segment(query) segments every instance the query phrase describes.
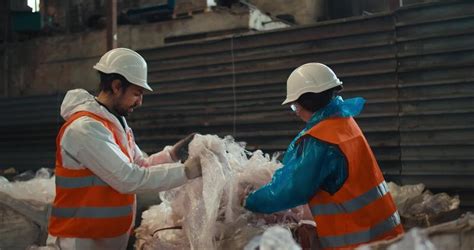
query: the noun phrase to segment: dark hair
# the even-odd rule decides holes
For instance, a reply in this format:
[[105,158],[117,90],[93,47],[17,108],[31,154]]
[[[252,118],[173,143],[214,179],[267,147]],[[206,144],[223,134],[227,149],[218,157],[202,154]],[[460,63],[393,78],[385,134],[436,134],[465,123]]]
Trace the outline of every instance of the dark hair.
[[100,79],[99,92],[101,91],[108,92],[112,92],[112,81],[117,79],[121,81],[122,92],[126,92],[125,91],[131,84],[126,78],[119,74],[114,73],[108,74],[99,71]]
[[320,93],[313,93],[311,92],[305,93],[299,97],[296,101],[299,104],[304,108],[312,112],[315,112],[324,107],[331,101],[333,97],[337,95],[342,89],[342,85],[339,85],[339,86],[326,90]]

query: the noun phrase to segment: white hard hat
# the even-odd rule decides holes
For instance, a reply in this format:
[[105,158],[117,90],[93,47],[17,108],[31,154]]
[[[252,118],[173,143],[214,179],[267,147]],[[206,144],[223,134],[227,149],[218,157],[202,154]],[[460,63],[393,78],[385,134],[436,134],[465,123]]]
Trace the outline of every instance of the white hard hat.
[[333,88],[343,84],[337,77],[333,71],[327,66],[323,64],[319,63],[308,63],[299,67],[292,72],[289,77],[287,81],[287,95],[285,100],[282,105],[292,102],[296,101],[302,94],[310,92],[315,93],[319,93],[332,88]]
[[135,51],[125,48],[117,48],[109,51],[103,55],[99,61],[93,68],[104,73],[109,74],[114,73],[119,74],[126,78],[129,82],[133,84],[141,87],[150,91],[152,91],[151,87],[147,84],[147,64],[143,57]]

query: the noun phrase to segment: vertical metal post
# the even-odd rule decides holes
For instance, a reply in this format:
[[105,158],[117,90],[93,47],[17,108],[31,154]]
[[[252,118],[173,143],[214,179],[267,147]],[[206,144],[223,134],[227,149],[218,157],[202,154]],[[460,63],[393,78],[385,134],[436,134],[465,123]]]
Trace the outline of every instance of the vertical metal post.
[[3,46],[3,73],[4,91],[4,96],[7,97],[9,96],[9,77],[8,56],[8,48],[7,41],[4,41],[5,46]]
[[65,28],[67,33],[70,33],[71,29],[71,25],[70,10],[70,0],[64,0],[63,5],[64,3],[64,16]]
[[5,22],[3,38],[3,49],[3,72],[4,92],[4,96],[7,97],[9,96],[9,63],[8,45],[10,41],[10,29],[11,31],[10,22],[11,22],[10,17],[10,2],[9,0],[4,2],[5,4],[4,14]]
[[117,48],[117,0],[107,0],[107,30],[106,34],[107,38],[107,50],[110,50],[114,48]]

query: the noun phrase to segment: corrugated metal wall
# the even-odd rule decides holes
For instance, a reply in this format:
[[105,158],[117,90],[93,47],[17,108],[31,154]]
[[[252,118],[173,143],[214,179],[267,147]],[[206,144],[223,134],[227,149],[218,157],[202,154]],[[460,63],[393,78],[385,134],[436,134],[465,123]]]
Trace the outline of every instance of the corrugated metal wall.
[[396,78],[396,50],[394,34],[394,23],[391,15],[381,15],[373,18],[361,18],[346,22],[338,22],[261,34],[238,36],[198,43],[166,47],[142,52],[149,63],[151,81],[158,95],[146,97],[144,108],[132,116],[136,134],[145,150],[156,149],[157,141],[171,143],[192,130],[224,136],[231,134],[239,140],[248,142],[250,148],[259,148],[265,151],[283,150],[304,124],[286,107],[279,105],[285,98],[286,79],[293,69],[306,62],[319,61],[330,65],[343,80],[347,97],[362,95],[368,99],[368,104],[364,113],[358,120],[363,126],[386,173],[396,175],[400,174],[400,159]]
[[404,183],[422,182],[433,188],[460,193],[464,200],[465,205],[474,206],[473,190],[474,186],[474,113],[474,1],[465,1],[461,3],[421,8],[408,8],[395,13],[400,112],[400,140],[402,171],[402,179]]
[[[129,119],[142,149],[152,153],[193,131],[222,135],[233,135],[239,141],[246,141],[250,149],[258,148],[268,152],[283,150],[303,125],[288,108],[280,105],[285,96],[286,78],[295,67],[307,62],[317,61],[329,64],[344,81],[344,98],[363,96],[368,100],[365,110],[357,120],[365,132],[388,179],[408,183],[423,182],[432,188],[461,193],[464,205],[473,205],[474,197],[468,197],[474,188],[470,180],[474,172],[473,156],[474,122],[474,1],[463,1],[455,3],[423,5],[406,8],[391,13],[271,32],[243,35],[165,47],[141,52],[149,63],[151,83],[156,91],[153,95],[146,95],[142,109],[137,110]],[[0,121],[0,167],[35,168],[54,165],[54,137],[61,120],[57,115],[62,95],[57,96],[8,99],[0,101],[0,112],[4,118]]]
[[53,96],[36,96],[16,98],[0,99],[0,169],[14,167],[19,170],[36,169],[43,167],[54,167],[55,149],[55,138],[60,126],[64,122],[59,115],[59,109],[63,96],[61,95]]

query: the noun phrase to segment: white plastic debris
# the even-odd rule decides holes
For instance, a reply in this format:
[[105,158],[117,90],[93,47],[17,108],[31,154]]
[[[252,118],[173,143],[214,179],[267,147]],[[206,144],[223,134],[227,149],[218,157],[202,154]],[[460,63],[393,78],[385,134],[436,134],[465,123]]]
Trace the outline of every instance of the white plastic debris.
[[26,249],[29,250],[59,250],[61,249],[57,246],[53,245],[41,246],[33,245]]
[[261,236],[257,236],[245,246],[244,250],[300,250],[301,248],[294,240],[290,231],[280,226],[274,226],[267,229]]
[[236,143],[232,137],[220,138],[214,135],[196,135],[189,147],[189,156],[200,156],[203,170],[203,177],[193,180],[182,186],[159,194],[164,203],[155,206],[143,214],[142,226],[135,230],[137,239],[136,244],[136,249],[153,249],[161,246],[161,249],[231,249],[242,249],[254,236],[262,234],[264,230],[274,224],[278,224],[287,226],[296,225],[303,216],[303,208],[298,208],[271,215],[257,215],[246,210],[240,204],[248,189],[258,188],[270,180],[274,172],[281,164],[260,151],[250,152],[245,149],[245,145]]
[[51,176],[50,172],[46,169],[42,168],[36,172],[36,177],[32,179],[27,181],[23,181],[9,182],[4,180],[0,180],[0,193],[6,194],[15,199],[19,200],[30,201],[34,201],[46,204],[53,202],[55,195],[55,178]]
[[433,244],[429,239],[426,233],[422,230],[418,228],[414,228],[409,231],[409,232],[405,234],[402,240],[388,247],[387,250],[406,250],[410,249],[423,250],[435,250],[436,248]]
[[0,178],[0,216],[3,220],[0,220],[0,233],[1,237],[0,244],[0,249],[24,249],[33,244],[44,244],[47,234],[47,228],[48,214],[55,195],[55,190],[54,177],[51,177],[50,171],[46,169],[41,169],[36,172],[35,176],[32,180],[9,182],[4,178]]
[[474,249],[474,216],[468,213],[458,219],[453,221],[422,229],[418,228],[413,228],[404,235],[391,240],[381,241],[358,247],[357,250],[431,250],[438,249],[447,250],[470,249]]

